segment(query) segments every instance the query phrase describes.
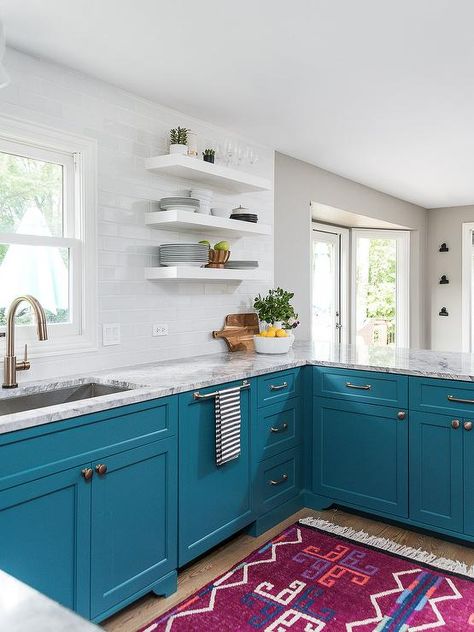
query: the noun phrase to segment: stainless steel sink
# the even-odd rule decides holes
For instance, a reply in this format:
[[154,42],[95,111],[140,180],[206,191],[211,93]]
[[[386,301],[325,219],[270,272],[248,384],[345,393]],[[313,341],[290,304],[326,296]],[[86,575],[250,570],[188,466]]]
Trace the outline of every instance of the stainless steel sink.
[[74,386],[36,393],[21,395],[0,399],[0,416],[10,414],[81,400],[99,397],[105,395],[131,390],[124,387],[120,387],[95,383],[87,383]]

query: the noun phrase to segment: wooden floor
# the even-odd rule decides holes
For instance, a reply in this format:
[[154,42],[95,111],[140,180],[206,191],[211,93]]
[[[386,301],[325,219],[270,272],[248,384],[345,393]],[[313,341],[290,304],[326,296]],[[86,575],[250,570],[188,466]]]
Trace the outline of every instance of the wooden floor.
[[388,538],[402,544],[429,551],[439,556],[462,561],[470,565],[474,564],[474,548],[464,546],[352,514],[336,509],[317,511],[303,509],[256,539],[242,533],[180,572],[178,580],[178,592],[166,599],[148,595],[101,624],[109,632],[135,632],[165,611],[184,599],[210,581],[224,572],[287,526],[302,517],[313,516],[321,517],[341,526],[349,526],[358,530],[362,529],[373,535]]

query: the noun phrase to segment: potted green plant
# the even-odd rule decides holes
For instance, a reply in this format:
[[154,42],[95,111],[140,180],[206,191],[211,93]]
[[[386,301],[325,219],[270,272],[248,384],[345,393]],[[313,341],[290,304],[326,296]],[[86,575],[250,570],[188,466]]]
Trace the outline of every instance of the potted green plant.
[[178,126],[178,127],[170,130],[170,139],[169,154],[179,154],[186,155],[188,150],[187,145],[187,135],[188,131],[186,128],[182,128]]
[[210,163],[214,163],[215,157],[215,150],[213,149],[207,148],[209,149],[206,149],[202,152],[203,156],[203,160]]
[[298,316],[291,303],[294,294],[279,287],[275,289],[271,289],[266,296],[263,297],[259,294],[254,300],[254,307],[258,315],[261,322],[269,325],[273,325],[278,329],[292,329],[299,325]]

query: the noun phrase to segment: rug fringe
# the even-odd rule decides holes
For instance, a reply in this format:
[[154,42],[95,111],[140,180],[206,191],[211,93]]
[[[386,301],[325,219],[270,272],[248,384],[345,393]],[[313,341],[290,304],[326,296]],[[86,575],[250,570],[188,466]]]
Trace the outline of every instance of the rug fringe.
[[324,531],[349,538],[349,539],[424,563],[428,564],[440,569],[474,578],[474,564],[470,567],[464,563],[456,560],[440,557],[419,548],[417,549],[404,545],[399,544],[389,539],[371,535],[362,530],[357,531],[350,527],[340,526],[326,520],[318,518],[309,517],[298,520],[301,524],[315,527]]

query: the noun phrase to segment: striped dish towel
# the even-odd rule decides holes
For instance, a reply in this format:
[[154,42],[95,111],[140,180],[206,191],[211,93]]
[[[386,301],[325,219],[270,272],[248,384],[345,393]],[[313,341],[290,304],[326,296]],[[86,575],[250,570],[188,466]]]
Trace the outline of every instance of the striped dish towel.
[[215,397],[216,448],[216,463],[219,466],[239,457],[240,453],[240,430],[241,426],[240,387],[236,387],[218,391]]

